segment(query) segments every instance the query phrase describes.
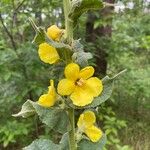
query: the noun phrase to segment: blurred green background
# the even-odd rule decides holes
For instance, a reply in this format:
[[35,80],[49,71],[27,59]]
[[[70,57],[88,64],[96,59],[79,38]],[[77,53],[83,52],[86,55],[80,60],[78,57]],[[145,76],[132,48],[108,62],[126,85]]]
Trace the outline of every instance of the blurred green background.
[[[96,74],[102,78],[107,74],[112,76],[124,69],[128,71],[115,82],[115,86],[113,94],[110,100],[98,108],[98,120],[100,125],[107,135],[108,140],[105,149],[110,150],[150,150],[150,103],[149,99],[150,95],[150,24],[150,0],[144,0],[118,1],[108,0],[106,1],[117,4],[115,8],[111,7],[104,8],[103,10],[93,12],[89,12],[81,17],[75,31],[75,40],[80,38],[87,52],[91,52],[95,58],[88,62],[96,68]],[[46,27],[55,24],[64,29],[64,19],[62,7],[62,0],[35,0],[31,1],[27,0],[0,0],[0,150],[18,150],[29,144],[38,137],[51,138],[57,141],[58,137],[54,136],[52,131],[41,124],[36,116],[26,119],[18,118],[14,118],[10,115],[19,111],[23,103],[28,99],[37,101],[39,96],[46,90],[49,83],[50,78],[57,79],[55,68],[40,61],[37,52],[38,49],[32,42],[35,33],[30,24],[27,18],[31,17],[35,21],[37,25]],[[61,69],[61,65],[57,65],[57,69]]]

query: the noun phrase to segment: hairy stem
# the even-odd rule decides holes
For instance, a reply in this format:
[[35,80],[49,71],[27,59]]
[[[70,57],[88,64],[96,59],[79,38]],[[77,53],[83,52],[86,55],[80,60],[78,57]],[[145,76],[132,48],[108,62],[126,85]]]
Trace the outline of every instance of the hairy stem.
[[74,109],[72,108],[71,107],[68,111],[70,121],[71,125],[71,131],[69,133],[69,146],[70,150],[77,150],[77,147],[75,139],[75,127],[74,114]]
[[[63,0],[64,12],[65,20],[65,24],[66,38],[68,43],[71,44],[73,39],[73,23],[69,20],[68,15],[70,11],[71,7],[71,1],[69,0]],[[77,150],[77,148],[75,138],[75,128],[74,113],[74,109],[72,108],[71,107],[68,111],[68,113],[71,125],[71,131],[69,133],[69,149],[72,150]],[[67,63],[68,63],[71,61],[67,58],[69,57],[67,57],[66,62]],[[63,52],[66,54],[64,55],[68,56],[67,51]]]
[[68,17],[68,15],[70,11],[71,7],[71,3],[70,0],[63,0],[64,9],[65,23],[65,27],[67,40],[70,44],[71,43],[73,38],[73,24]]

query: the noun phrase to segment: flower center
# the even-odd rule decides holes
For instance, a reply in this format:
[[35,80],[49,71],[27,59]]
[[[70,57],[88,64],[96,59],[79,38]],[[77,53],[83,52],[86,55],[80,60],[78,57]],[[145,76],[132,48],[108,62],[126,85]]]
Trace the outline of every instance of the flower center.
[[81,78],[76,81],[76,85],[81,86],[83,86],[85,84],[85,80]]

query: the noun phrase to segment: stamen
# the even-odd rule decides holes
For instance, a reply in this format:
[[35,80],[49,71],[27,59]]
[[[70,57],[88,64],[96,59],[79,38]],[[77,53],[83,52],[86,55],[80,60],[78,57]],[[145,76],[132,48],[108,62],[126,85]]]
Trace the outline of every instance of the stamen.
[[81,78],[80,79],[76,81],[76,84],[79,86],[83,86],[85,84],[85,80]]

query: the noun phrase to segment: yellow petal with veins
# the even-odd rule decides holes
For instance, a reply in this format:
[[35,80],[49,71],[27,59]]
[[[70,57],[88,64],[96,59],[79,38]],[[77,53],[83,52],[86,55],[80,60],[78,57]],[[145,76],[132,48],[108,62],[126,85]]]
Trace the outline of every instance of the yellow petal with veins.
[[59,56],[55,48],[46,43],[43,43],[39,45],[39,51],[38,49],[39,56],[42,61],[46,63],[52,64],[56,62],[57,60],[58,62]]
[[52,80],[50,80],[50,86],[48,87],[49,89],[47,94],[45,94],[41,95],[38,101],[38,104],[44,107],[50,107],[54,105],[56,101],[56,94],[54,86],[54,81]]
[[89,104],[93,101],[93,97],[90,92],[89,94],[88,91],[81,88],[82,87],[77,87],[77,85],[75,89],[73,92],[70,97],[70,98],[72,101],[74,105],[79,106],[84,106]]
[[48,37],[49,37],[54,40],[59,41],[60,38],[63,32],[63,30],[58,28],[56,25],[54,25],[50,26],[47,30],[47,33]]
[[92,125],[92,126],[85,129],[85,134],[89,137],[92,142],[98,142],[102,136],[102,131],[98,128],[96,126]]
[[103,89],[102,81],[98,78],[96,77],[92,77],[90,78],[86,81],[86,85],[87,91],[88,89],[90,93],[95,97],[96,97],[101,94],[101,93]]
[[73,92],[75,88],[75,84],[74,81],[67,79],[62,79],[58,84],[57,90],[60,95],[69,95]]
[[81,70],[79,74],[79,78],[87,79],[92,76],[93,76],[94,72],[94,68],[92,66],[88,66],[82,69]]
[[95,122],[96,120],[95,114],[91,111],[87,111],[82,114],[80,116],[77,124],[78,128],[82,128],[83,125],[84,127],[85,128],[92,126]]
[[74,81],[78,79],[79,73],[79,69],[80,71],[79,65],[78,65],[74,63],[72,63],[68,64],[65,68],[65,75],[67,79],[74,80]]

